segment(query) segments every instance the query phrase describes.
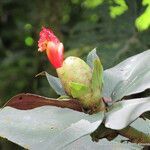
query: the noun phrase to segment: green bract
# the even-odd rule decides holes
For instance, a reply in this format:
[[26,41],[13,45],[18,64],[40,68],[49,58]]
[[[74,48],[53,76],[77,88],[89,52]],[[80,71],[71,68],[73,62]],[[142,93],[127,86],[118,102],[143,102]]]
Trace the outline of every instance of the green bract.
[[104,105],[101,99],[102,98],[101,95],[103,80],[103,68],[100,61],[98,57],[95,58],[93,64],[93,69],[81,59],[77,57],[67,57],[63,63],[62,67],[57,69],[57,71],[58,75],[67,94],[79,100],[83,106],[85,108],[90,110],[96,107],[104,108]]

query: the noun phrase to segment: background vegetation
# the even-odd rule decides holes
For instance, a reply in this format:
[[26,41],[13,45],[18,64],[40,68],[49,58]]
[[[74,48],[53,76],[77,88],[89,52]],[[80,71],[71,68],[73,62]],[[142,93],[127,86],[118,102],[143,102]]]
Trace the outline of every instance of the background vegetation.
[[[44,70],[46,70],[51,74],[56,75],[55,71],[49,63],[45,55],[37,52],[37,44],[39,32],[42,26],[51,27],[64,44],[65,48],[65,55],[72,55],[81,57],[84,59],[88,52],[92,49],[96,47],[105,69],[113,66],[127,57],[134,55],[150,48],[150,32],[149,28],[150,24],[150,0],[54,0],[32,0],[34,1],[26,0],[1,0],[0,3],[0,103],[1,107],[9,98],[19,93],[26,92],[34,93],[50,97],[56,97],[55,93],[49,86],[45,78],[41,77],[35,78],[35,75]],[[8,144],[4,146],[4,142],[2,140],[1,147],[9,150]]]

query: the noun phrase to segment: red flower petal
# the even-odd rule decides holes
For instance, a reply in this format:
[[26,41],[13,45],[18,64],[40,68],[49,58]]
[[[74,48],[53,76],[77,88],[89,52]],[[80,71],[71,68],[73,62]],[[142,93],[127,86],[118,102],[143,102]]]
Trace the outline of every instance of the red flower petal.
[[47,46],[47,48],[46,52],[49,60],[54,67],[57,68],[61,67],[63,62],[63,49],[64,51],[63,45],[64,44],[60,43],[56,46],[54,43],[50,42],[49,42]]
[[47,28],[45,28],[43,27],[41,32],[40,33],[40,37],[38,43],[39,50],[38,48],[38,50],[42,52],[46,50],[47,55],[50,61],[55,68],[58,68],[62,66],[63,60],[63,49],[64,51],[63,45],[59,40],[54,34],[52,30]]

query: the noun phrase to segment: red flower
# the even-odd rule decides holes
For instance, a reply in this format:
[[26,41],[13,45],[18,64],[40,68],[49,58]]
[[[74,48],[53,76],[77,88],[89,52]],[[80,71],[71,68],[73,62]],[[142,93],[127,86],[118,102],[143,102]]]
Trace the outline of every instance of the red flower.
[[41,32],[40,33],[40,37],[38,43],[38,47],[39,47],[38,51],[42,52],[46,50],[47,55],[49,60],[54,67],[57,68],[61,67],[63,62],[63,52],[64,48],[62,43],[59,40],[54,34],[52,30],[47,28],[43,27]]

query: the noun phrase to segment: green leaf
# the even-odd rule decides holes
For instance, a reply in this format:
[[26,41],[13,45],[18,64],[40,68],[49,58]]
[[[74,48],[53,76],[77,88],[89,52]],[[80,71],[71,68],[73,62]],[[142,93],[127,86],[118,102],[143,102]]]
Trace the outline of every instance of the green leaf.
[[87,59],[87,63],[93,70],[94,66],[94,63],[95,59],[99,59],[98,55],[96,53],[96,48],[95,48],[88,54]]
[[[102,139],[97,142],[94,142],[92,141],[90,136],[89,135],[82,137],[71,143],[62,150],[141,150],[142,148],[142,146],[137,144],[131,143],[123,143],[119,142],[122,140],[118,141],[115,140],[111,141],[111,142],[105,139]],[[122,138],[123,140],[123,137]]]
[[103,96],[105,97],[112,98],[114,101],[122,99],[125,96],[133,94],[142,92],[149,88],[150,88],[150,67],[149,63],[150,57],[150,50],[147,50],[147,51],[131,57],[125,60],[119,64],[114,67],[104,71],[104,85]]
[[102,91],[103,79],[103,68],[101,63],[99,59],[95,59],[94,62],[94,67],[92,77],[92,87],[93,91],[97,90],[98,88],[101,92]]
[[110,6],[110,15],[112,18],[116,18],[116,17],[121,15],[128,9],[128,5],[127,7],[125,0],[113,0],[116,2],[114,3],[118,5],[116,6]]
[[88,87],[80,83],[70,82],[69,83],[70,87],[72,96],[75,98],[77,98],[83,95],[84,94],[88,91]]
[[45,145],[45,148],[44,149],[54,148],[57,149],[62,149],[60,148],[64,147],[80,137],[82,137],[93,132],[100,124],[100,121],[97,121],[92,123],[86,120],[83,119],[77,122],[78,123],[73,124],[65,130],[62,132],[58,134],[58,136],[49,142],[47,143],[49,144]]
[[51,75],[46,72],[45,73],[46,77],[50,85],[53,89],[58,95],[66,95],[65,91],[61,83],[60,79]]
[[149,28],[150,26],[150,18],[149,20],[150,14],[150,1],[148,0],[143,0],[142,2],[143,6],[146,6],[146,8],[144,12],[136,19],[135,24],[137,28],[139,31],[143,31]]
[[94,49],[88,54],[87,59],[87,64],[93,69],[92,80],[92,89],[95,90],[99,89],[100,91],[102,90],[103,80],[103,68],[99,58],[97,54],[96,53],[96,48]]
[[83,3],[84,6],[88,8],[94,8],[102,4],[104,0],[91,0],[93,1],[89,0],[85,0]]
[[146,97],[148,98],[141,98],[135,99],[125,100],[118,102],[114,103],[111,108],[106,115],[105,124],[105,126],[112,129],[119,130],[124,128],[134,121],[136,119],[145,112],[150,111],[150,97]]
[[51,149],[61,149],[67,145],[84,136],[89,134],[95,130],[101,123],[103,119],[104,115],[103,113],[99,113],[91,115],[86,114],[82,112],[75,111],[70,109],[64,109],[59,107],[51,106],[42,106],[44,107],[40,107],[30,110],[19,110],[14,108],[8,107],[6,107],[0,110],[0,136],[20,145],[25,148],[28,149],[40,149],[44,150]]
[[62,95],[58,98],[56,99],[61,100],[66,100],[71,99],[71,97],[67,95]]

